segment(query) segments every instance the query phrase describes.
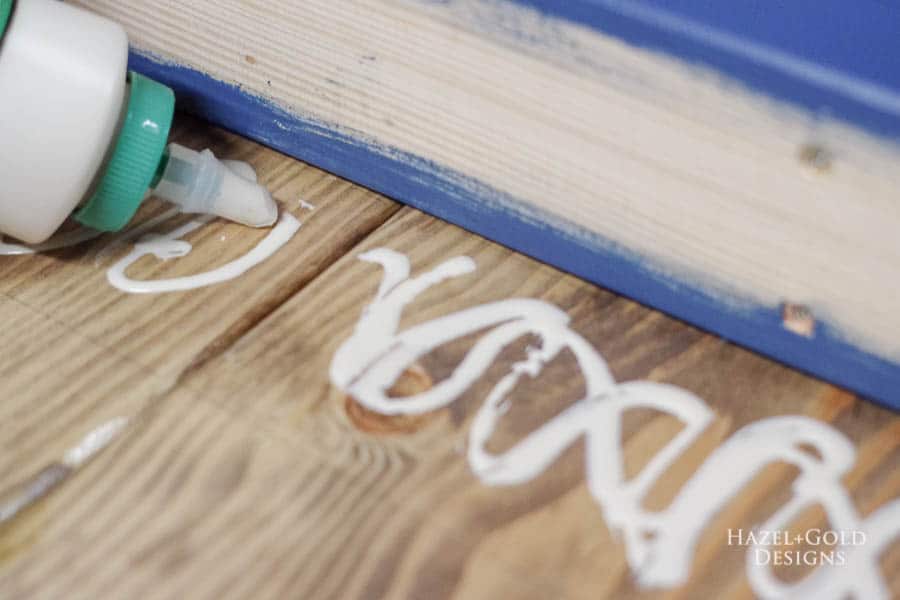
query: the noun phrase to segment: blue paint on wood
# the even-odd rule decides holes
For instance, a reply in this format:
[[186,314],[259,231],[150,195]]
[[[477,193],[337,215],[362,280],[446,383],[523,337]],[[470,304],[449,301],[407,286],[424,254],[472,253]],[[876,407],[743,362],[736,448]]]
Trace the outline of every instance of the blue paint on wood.
[[416,156],[353,137],[315,121],[294,115],[259,97],[190,69],[132,52],[129,67],[174,88],[180,108],[299,159],[346,178],[540,260],[629,297],[802,370],[838,384],[895,409],[900,409],[900,366],[846,344],[821,323],[813,340],[783,330],[778,310],[740,310],[702,291],[653,271],[637,257],[597,237],[577,236],[516,211],[514,199],[477,181]]
[[549,15],[573,21],[625,40],[634,45],[650,48],[710,67],[765,94],[799,105],[815,114],[845,120],[889,139],[900,140],[900,4],[890,0],[794,0],[775,2],[767,0],[513,0]]

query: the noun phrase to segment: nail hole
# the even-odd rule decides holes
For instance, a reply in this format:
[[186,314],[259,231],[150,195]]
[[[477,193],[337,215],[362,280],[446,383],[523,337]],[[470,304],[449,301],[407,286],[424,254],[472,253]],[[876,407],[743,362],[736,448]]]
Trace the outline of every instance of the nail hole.
[[815,331],[815,320],[810,309],[806,305],[786,303],[782,307],[782,322],[785,329],[802,336],[812,338]]
[[818,144],[805,144],[800,148],[799,155],[799,160],[806,165],[822,173],[829,171],[833,163],[833,156],[825,147]]

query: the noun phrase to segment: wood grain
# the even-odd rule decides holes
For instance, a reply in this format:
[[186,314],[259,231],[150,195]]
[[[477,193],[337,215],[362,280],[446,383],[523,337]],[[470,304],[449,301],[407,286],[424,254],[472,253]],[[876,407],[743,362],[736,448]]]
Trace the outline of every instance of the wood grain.
[[[356,258],[367,249],[385,246],[409,255],[415,275],[456,254],[472,256],[478,271],[443,283],[420,296],[404,313],[402,327],[490,301],[526,296],[551,302],[570,314],[572,326],[606,357],[617,380],[645,379],[676,384],[697,394],[716,412],[715,423],[656,485],[647,504],[662,508],[715,447],[741,426],[772,415],[802,414],[833,424],[858,446],[857,463],[844,481],[862,515],[900,496],[900,418],[865,401],[483,239],[198,122],[186,121],[179,133],[182,143],[253,162],[283,204],[305,222],[297,236],[273,258],[231,283],[169,296],[129,297],[106,285],[92,255],[102,241],[64,252],[0,260],[0,348],[1,415],[0,489],[38,468],[103,419],[118,414],[134,416],[135,424],[123,437],[48,498],[0,532],[0,596],[7,598],[452,598],[749,597],[741,549],[727,546],[724,533],[729,527],[751,528],[788,498],[795,471],[778,463],[767,468],[713,520],[701,538],[687,585],[651,594],[636,587],[622,549],[585,486],[582,444],[575,444],[538,478],[517,487],[485,487],[470,471],[464,454],[469,424],[491,386],[522,356],[527,339],[504,350],[482,379],[449,407],[414,419],[371,415],[331,386],[327,373],[333,352],[349,335],[380,282],[380,269]],[[515,401],[489,445],[494,452],[506,449],[577,399],[584,388],[571,355],[564,352],[536,379],[518,386]],[[192,272],[241,252],[259,240],[260,232],[217,223],[199,236],[186,264],[135,264],[136,276]],[[637,470],[678,428],[669,416],[637,410],[622,425],[626,472]],[[402,384],[407,392],[445,378],[473,344],[474,335],[439,348],[423,359]],[[883,574],[896,595],[900,593],[897,543],[882,557]],[[317,205],[312,214],[295,206],[299,196]]]
[[[129,249],[129,245],[114,245],[109,236],[46,256],[7,257],[0,265],[0,293],[52,316],[86,337],[99,341],[120,355],[128,357],[171,384],[189,367],[213,355],[297,290],[398,209],[386,199],[293,160],[216,129],[185,138],[177,130],[174,137],[197,149],[208,147],[221,156],[240,160],[248,159],[284,210],[296,215],[304,226],[280,252],[239,279],[185,293],[126,295],[106,283],[104,270]],[[164,262],[144,257],[128,271],[135,279],[176,277],[209,270],[243,255],[268,233],[264,230],[253,230],[218,220],[185,237],[195,247],[188,257]],[[162,205],[155,204],[141,211],[136,224],[161,211]],[[158,228],[165,232],[188,218],[182,217]],[[316,206],[312,213],[298,204],[301,198]]]
[[[81,0],[77,3],[123,24],[136,47],[273,101],[306,123],[312,123],[390,160],[397,179],[425,179],[434,188],[460,186],[456,208],[409,196],[408,186],[385,191],[407,195],[401,200],[471,221],[479,205],[503,206],[512,221],[538,219],[564,236],[573,236],[602,256],[610,245],[623,248],[630,259],[687,286],[721,298],[726,310],[735,298],[775,314],[785,301],[810,306],[816,319],[839,331],[842,338],[894,365],[900,360],[900,318],[889,299],[900,296],[900,252],[895,240],[900,221],[895,205],[898,176],[896,147],[821,113],[813,114],[773,100],[699,67],[509,1],[426,2],[405,0],[306,0],[162,2],[151,8],[139,0]],[[601,283],[615,281],[640,294],[641,284],[587,269],[581,273]],[[343,175],[365,181],[368,164],[348,165]],[[540,246],[522,243],[521,250],[552,260],[561,259]],[[308,135],[298,125],[299,148],[330,136]],[[716,322],[691,313],[702,324]]]

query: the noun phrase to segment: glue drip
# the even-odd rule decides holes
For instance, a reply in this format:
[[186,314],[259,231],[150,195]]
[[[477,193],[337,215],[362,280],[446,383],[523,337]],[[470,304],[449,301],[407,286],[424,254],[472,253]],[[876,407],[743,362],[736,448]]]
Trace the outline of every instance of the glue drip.
[[278,217],[277,206],[268,191],[256,182],[256,174],[249,164],[239,161],[219,161],[209,149],[197,152],[173,143],[167,146],[168,157],[159,181],[151,193],[155,196],[173,203],[183,212],[215,215],[242,224],[254,227],[265,227],[274,224]]

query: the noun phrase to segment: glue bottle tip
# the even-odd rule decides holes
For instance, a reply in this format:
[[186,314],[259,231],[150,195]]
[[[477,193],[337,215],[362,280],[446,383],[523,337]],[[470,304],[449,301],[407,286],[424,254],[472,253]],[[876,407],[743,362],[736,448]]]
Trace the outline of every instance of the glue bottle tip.
[[263,227],[272,225],[276,221],[278,214],[278,208],[268,191],[251,179],[243,177],[238,171],[253,168],[243,162],[246,167],[223,167],[224,175],[220,191],[215,200],[209,212],[233,221],[254,227]]
[[183,212],[212,214],[253,227],[263,227],[271,225],[277,220],[278,212],[277,205],[267,190],[257,183],[255,170],[248,164],[241,161],[219,161],[209,149],[199,153],[176,144],[169,144],[169,160],[161,178],[154,191],[154,195],[170,201],[179,206]]

